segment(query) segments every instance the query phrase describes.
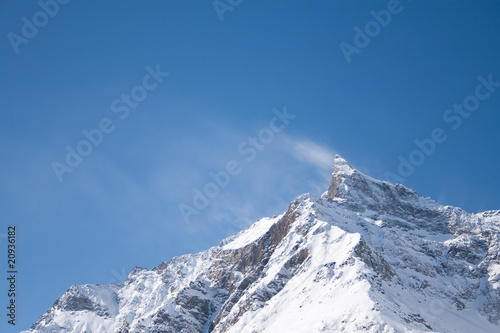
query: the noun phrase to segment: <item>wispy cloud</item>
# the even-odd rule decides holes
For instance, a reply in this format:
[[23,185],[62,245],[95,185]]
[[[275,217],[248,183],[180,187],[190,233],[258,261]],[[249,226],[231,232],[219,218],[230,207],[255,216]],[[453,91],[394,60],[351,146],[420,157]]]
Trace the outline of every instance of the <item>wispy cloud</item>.
[[330,171],[333,163],[335,152],[331,148],[306,139],[294,138],[290,136],[285,136],[284,142],[286,151],[292,155],[297,160],[314,166],[320,170],[320,172],[326,170]]

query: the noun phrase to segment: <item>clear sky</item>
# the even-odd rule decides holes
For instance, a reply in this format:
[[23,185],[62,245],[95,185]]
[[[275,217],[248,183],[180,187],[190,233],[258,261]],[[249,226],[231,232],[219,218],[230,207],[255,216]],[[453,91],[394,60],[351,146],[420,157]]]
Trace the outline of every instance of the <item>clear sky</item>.
[[175,256],[205,250],[259,218],[283,212],[294,197],[307,192],[318,195],[327,189],[334,153],[338,153],[363,172],[375,178],[400,182],[427,197],[474,212],[500,208],[500,154],[500,3],[496,1],[245,1],[235,0],[206,1],[26,1],[4,0],[0,9],[1,43],[0,153],[1,276],[7,276],[7,226],[17,225],[17,327],[6,324],[7,280],[0,281],[1,332],[15,332],[30,327],[71,284],[122,282],[134,266],[151,268]]

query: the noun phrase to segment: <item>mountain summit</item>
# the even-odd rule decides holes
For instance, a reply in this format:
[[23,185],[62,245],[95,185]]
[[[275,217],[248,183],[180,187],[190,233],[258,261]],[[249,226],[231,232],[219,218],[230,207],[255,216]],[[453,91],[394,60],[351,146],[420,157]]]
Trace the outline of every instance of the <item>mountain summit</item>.
[[339,185],[345,181],[347,177],[351,177],[356,170],[349,165],[347,161],[338,155],[336,155],[334,161],[332,176],[331,182],[327,192],[323,197],[334,199],[336,196]]
[[500,332],[500,210],[470,214],[459,208],[444,206],[401,185],[394,185],[371,178],[352,168],[344,159],[336,155],[330,186],[320,198],[307,194],[298,197],[282,215],[256,221],[250,228],[224,240],[217,246],[203,252],[174,258],[151,269],[135,268],[122,284],[71,286],[27,332],[170,332],[174,333],[209,332],[217,333],[304,332]]

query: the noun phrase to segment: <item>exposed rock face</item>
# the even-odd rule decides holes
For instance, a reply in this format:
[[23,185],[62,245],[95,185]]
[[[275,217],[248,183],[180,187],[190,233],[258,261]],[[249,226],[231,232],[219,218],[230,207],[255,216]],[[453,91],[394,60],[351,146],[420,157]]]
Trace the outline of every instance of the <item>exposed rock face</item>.
[[500,327],[500,211],[469,214],[458,208],[443,206],[404,187],[374,180],[354,169],[338,155],[335,159],[330,187],[321,199],[305,194],[292,203],[282,216],[262,219],[246,230],[225,240],[218,246],[197,254],[181,256],[150,270],[135,267],[124,284],[72,286],[32,328],[29,332],[214,332],[335,332],[344,331],[397,332],[401,331],[478,332],[498,332]]

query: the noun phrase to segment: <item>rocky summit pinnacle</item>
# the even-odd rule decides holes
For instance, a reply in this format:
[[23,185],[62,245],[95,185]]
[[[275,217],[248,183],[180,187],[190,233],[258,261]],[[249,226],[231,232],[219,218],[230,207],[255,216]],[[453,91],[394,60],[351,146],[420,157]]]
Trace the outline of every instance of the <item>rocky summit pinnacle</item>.
[[156,332],[188,333],[335,332],[500,332],[500,210],[469,214],[459,208],[444,206],[401,185],[395,185],[368,177],[355,169],[337,154],[333,167],[331,184],[321,198],[306,193],[293,201],[286,212],[272,218],[262,218],[247,229],[222,241],[219,245],[202,252],[174,258],[151,269],[136,268],[130,272],[125,282],[116,284],[71,286],[33,326],[28,332],[119,332],[123,333]]
[[332,199],[336,197],[338,187],[345,179],[345,178],[350,176],[356,171],[347,161],[337,154],[334,159],[334,162],[332,170],[332,176],[330,185],[327,191],[324,196]]

